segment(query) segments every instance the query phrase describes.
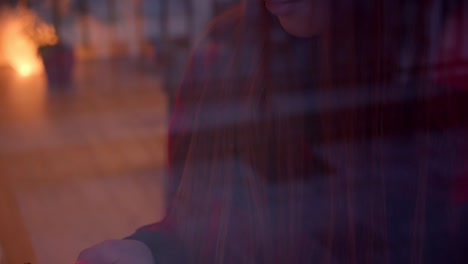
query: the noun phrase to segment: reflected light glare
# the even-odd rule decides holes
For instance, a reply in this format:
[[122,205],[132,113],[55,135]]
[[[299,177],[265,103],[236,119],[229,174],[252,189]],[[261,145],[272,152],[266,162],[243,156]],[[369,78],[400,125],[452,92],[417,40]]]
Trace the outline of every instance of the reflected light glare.
[[18,74],[22,77],[27,77],[33,74],[34,70],[33,69],[30,65],[26,64],[21,64],[23,65],[19,65],[16,70],[17,70]]
[[0,55],[3,55],[2,60],[7,62],[17,73],[20,77],[26,77],[43,72],[43,65],[41,59],[38,55],[38,49],[39,45],[52,45],[57,43],[58,39],[54,28],[50,25],[42,21],[30,10],[19,8],[15,9],[6,9],[0,12],[2,16],[0,20]]

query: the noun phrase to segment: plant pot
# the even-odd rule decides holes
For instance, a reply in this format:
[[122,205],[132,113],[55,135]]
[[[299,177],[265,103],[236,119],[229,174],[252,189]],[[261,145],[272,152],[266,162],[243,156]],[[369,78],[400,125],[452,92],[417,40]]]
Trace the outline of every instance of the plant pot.
[[39,53],[42,58],[43,63],[49,87],[69,87],[73,80],[73,72],[74,68],[75,60],[72,48],[62,43],[57,44],[48,46],[43,46],[39,48]]

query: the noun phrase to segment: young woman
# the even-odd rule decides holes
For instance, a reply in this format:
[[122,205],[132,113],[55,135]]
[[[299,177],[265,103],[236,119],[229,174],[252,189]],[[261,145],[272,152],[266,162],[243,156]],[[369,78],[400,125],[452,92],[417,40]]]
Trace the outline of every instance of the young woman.
[[[78,262],[88,264],[167,263],[426,263],[443,260],[452,263],[459,260],[456,238],[447,244],[455,247],[449,250],[434,242],[447,238],[445,228],[436,228],[443,220],[427,221],[426,216],[434,214],[438,220],[445,207],[440,210],[428,208],[434,199],[429,194],[427,169],[430,155],[417,147],[408,149],[402,141],[414,138],[415,130],[431,128],[426,109],[435,89],[422,70],[415,66],[412,85],[402,86],[396,84],[403,32],[404,1],[365,0],[252,0],[243,3],[215,21],[197,46],[180,89],[169,133],[169,162],[171,185],[168,192],[169,204],[166,216],[161,222],[144,227],[126,239],[108,241],[85,250],[80,254]],[[401,171],[385,164],[382,157],[388,156],[396,150],[380,140],[387,137],[402,145],[404,158]],[[414,37],[416,64],[429,52],[420,29]],[[420,1],[421,14],[431,6]],[[397,95],[406,98],[409,102],[392,101]],[[421,16],[416,26],[424,26],[425,17]]]

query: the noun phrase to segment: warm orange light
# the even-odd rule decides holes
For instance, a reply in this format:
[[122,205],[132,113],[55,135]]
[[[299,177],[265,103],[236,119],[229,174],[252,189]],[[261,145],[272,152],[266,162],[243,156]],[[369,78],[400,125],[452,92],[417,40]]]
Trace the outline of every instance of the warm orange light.
[[0,55],[2,55],[2,60],[9,64],[21,77],[26,77],[43,72],[43,67],[42,62],[37,53],[39,45],[49,45],[57,43],[58,40],[53,27],[39,20],[35,14],[28,10],[21,8],[9,10],[4,11],[0,20]]
[[19,65],[17,69],[16,69],[19,75],[23,77],[27,77],[34,73],[34,69],[30,66],[32,65],[24,64],[23,65]]
[[15,26],[12,22],[9,29],[10,33],[10,37],[8,41],[2,43],[4,47],[5,53],[6,58],[11,67],[13,67],[19,75],[24,77],[39,73],[41,72],[43,67],[40,59],[37,55],[37,47],[34,42],[30,40],[25,36],[21,34],[21,31],[15,31]]

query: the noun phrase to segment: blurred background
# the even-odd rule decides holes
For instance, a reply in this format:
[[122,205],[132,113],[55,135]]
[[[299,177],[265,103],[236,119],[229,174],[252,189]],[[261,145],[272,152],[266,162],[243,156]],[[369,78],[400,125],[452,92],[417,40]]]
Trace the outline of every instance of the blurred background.
[[233,1],[193,0],[41,0],[19,1],[1,0],[0,6],[0,263],[74,263],[80,250],[105,239],[127,236],[137,227],[160,219],[163,207],[162,182],[165,171],[166,134],[169,106],[184,70],[188,54],[195,37],[202,31],[210,19],[230,5]]
[[[162,218],[164,202],[163,188],[166,162],[166,132],[174,97],[193,43],[212,18],[241,0],[32,0],[26,1],[0,0],[0,260],[0,264],[27,263],[39,264],[52,263],[73,263],[81,249],[106,239],[124,237],[137,227]],[[424,34],[430,44],[425,66],[437,65],[440,43],[434,40],[441,38],[445,1],[433,1],[429,10],[429,22]],[[408,32],[408,38],[400,59],[401,74],[395,82],[405,82],[414,71],[415,63],[412,56],[416,48],[411,45],[412,32]],[[461,48],[459,59],[465,62],[468,58],[468,34],[451,32]],[[409,1],[404,23],[414,23],[413,2]],[[467,68],[456,68],[465,77]]]

